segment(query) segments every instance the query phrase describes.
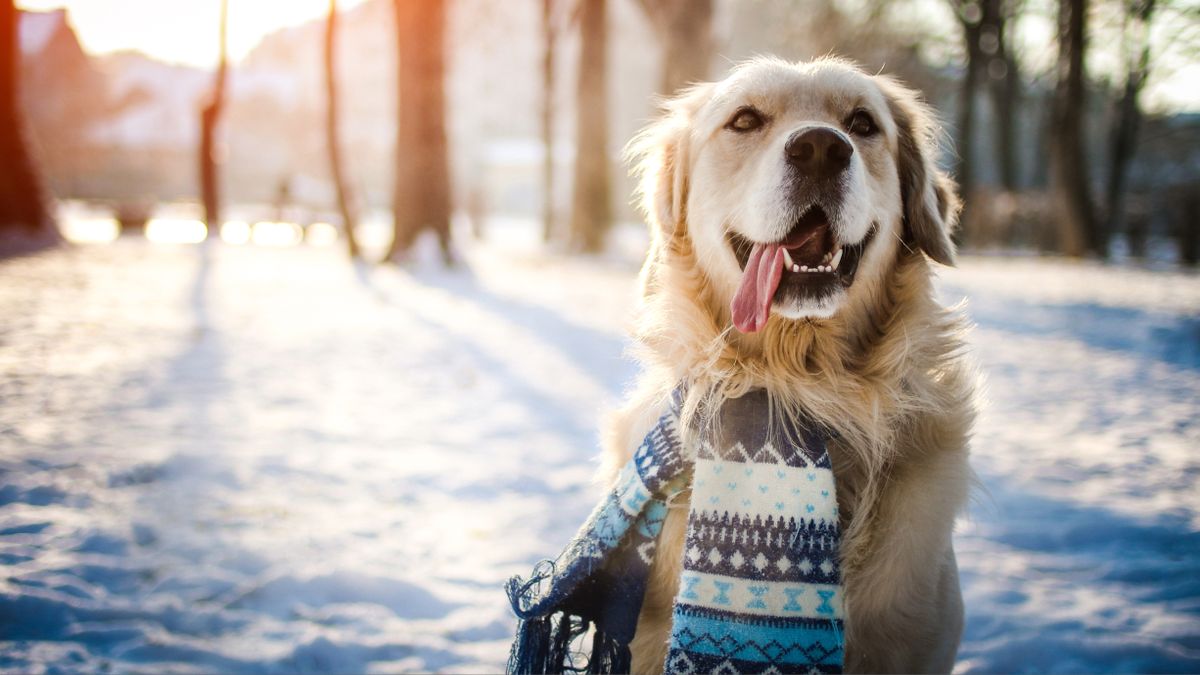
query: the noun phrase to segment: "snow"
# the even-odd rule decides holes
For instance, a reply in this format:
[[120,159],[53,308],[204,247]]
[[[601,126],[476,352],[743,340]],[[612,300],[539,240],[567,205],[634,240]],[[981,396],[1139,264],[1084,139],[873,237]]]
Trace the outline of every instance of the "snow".
[[[463,244],[464,270],[354,268],[337,248],[167,245],[124,239],[0,263],[0,558],[0,669],[9,671],[298,672],[498,671],[504,662],[514,625],[500,587],[505,578],[558,551],[599,494],[592,480],[600,420],[637,371],[623,354],[635,289],[639,234],[623,230],[616,253],[600,258],[571,258],[540,252],[533,223],[493,223],[499,242]],[[959,269],[944,271],[939,289],[947,303],[964,299],[976,324],[972,347],[986,377],[987,399],[973,450],[983,489],[956,534],[969,620],[957,670],[963,672],[1176,672],[1200,670],[1200,338],[1200,280],[1193,274],[1074,264],[1050,259],[965,257]]]

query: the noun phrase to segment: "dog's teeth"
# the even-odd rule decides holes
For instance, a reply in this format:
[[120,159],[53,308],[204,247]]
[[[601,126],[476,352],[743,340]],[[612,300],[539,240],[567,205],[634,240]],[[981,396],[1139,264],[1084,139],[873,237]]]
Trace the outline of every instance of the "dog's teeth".
[[804,272],[805,272],[809,271],[807,266],[805,265],[800,265],[799,267],[799,271]]
[[790,268],[794,267],[794,262],[786,248],[782,249],[785,262],[785,268]]
[[842,249],[838,249],[833,258],[831,262],[831,267],[836,269],[839,265],[842,258]]
[[800,272],[800,266],[795,264],[793,264],[791,270],[792,268],[792,271],[797,273]]

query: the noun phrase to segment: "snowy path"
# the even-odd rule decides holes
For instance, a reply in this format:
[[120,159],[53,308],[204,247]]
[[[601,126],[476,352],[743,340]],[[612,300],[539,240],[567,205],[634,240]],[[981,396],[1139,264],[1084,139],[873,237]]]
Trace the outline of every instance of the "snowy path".
[[[591,479],[599,412],[618,398],[636,367],[621,356],[636,267],[633,261],[570,260],[484,247],[470,250],[473,274],[354,270],[334,250],[180,246],[120,241],[0,263],[0,639],[0,669],[274,672],[497,671],[503,664],[513,625],[499,587],[505,578],[560,547],[595,500]],[[976,444],[976,463],[986,488],[957,536],[970,618],[959,671],[1196,671],[1200,657],[1200,278],[1025,260],[971,259],[941,284],[947,301],[970,296],[977,352],[989,378],[989,402]]]

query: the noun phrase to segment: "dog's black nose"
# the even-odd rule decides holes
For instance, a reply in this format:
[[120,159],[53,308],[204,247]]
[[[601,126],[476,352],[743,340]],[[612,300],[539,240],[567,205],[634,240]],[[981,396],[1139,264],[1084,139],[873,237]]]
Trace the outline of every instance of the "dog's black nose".
[[787,161],[803,175],[816,180],[828,179],[836,176],[846,169],[853,153],[853,147],[843,135],[832,129],[825,127],[813,127],[795,133],[786,143],[785,152]]

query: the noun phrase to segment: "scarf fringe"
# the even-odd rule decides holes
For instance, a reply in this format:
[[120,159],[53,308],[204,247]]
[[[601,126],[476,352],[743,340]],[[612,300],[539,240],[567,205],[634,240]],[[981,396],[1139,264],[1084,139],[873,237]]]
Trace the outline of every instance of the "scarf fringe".
[[506,591],[513,609],[520,619],[516,638],[510,651],[507,672],[511,675],[540,675],[548,673],[628,673],[631,666],[631,652],[628,645],[607,634],[597,626],[593,634],[591,655],[577,667],[584,655],[573,650],[572,644],[587,633],[593,624],[589,619],[562,611],[538,615],[536,607],[531,606],[531,600],[539,586],[553,576],[555,567],[553,561],[546,560],[539,563],[528,581],[514,576],[506,585]]
[[628,644],[623,644],[597,628],[594,637],[592,654],[587,663],[587,670],[588,674],[611,673],[631,673],[631,651]]
[[548,673],[586,673],[590,675],[602,673],[628,673],[631,669],[631,651],[629,647],[597,628],[594,632],[591,653],[582,664],[576,665],[584,655],[572,651],[572,644],[587,633],[592,624],[586,619],[560,612],[548,616],[522,620],[518,627],[516,639],[510,652],[507,668],[509,675],[540,675]]

